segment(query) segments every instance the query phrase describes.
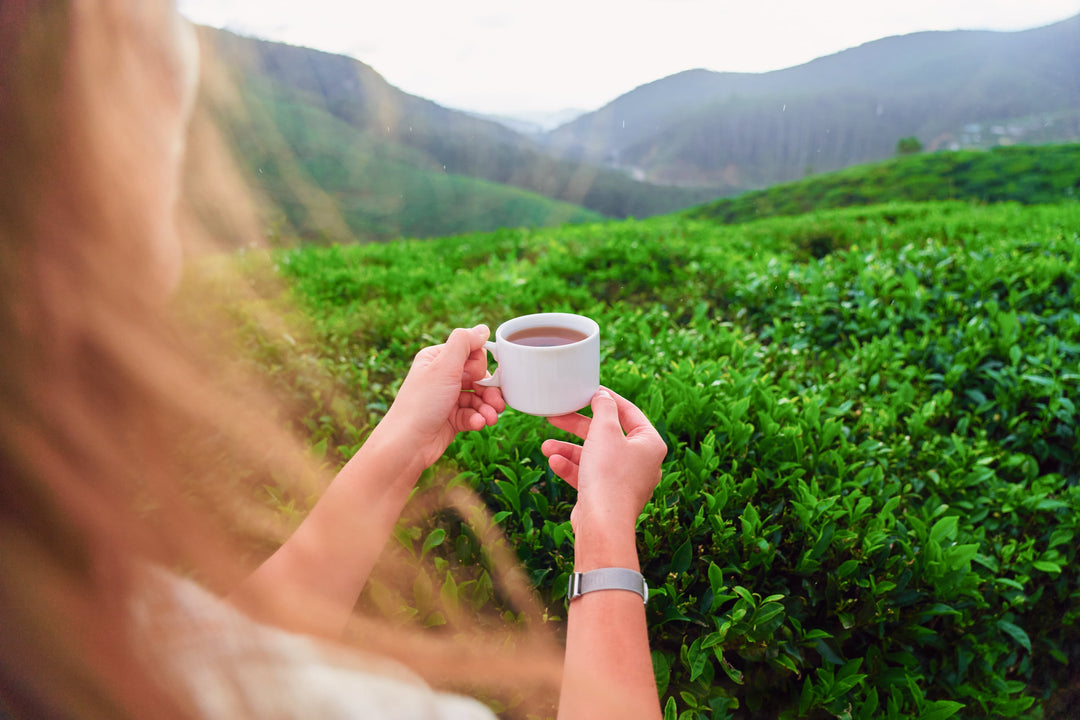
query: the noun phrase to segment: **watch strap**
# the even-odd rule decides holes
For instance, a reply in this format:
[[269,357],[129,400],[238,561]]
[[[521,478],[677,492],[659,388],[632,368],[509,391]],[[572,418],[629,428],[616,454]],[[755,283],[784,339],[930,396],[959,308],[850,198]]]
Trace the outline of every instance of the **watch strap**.
[[648,597],[648,586],[642,574],[636,571],[626,568],[611,567],[597,569],[582,573],[574,572],[570,577],[567,595],[567,600],[571,601],[586,593],[601,590],[622,590],[634,592],[642,597],[643,602],[647,603]]

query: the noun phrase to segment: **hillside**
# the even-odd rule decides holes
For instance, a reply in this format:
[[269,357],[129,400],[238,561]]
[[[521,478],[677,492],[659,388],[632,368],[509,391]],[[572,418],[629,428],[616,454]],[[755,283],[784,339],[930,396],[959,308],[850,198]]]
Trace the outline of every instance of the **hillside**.
[[[505,226],[559,223],[600,217],[648,216],[684,208],[714,196],[715,192],[652,186],[629,179],[622,173],[551,157],[529,139],[496,123],[451,110],[394,88],[369,67],[351,58],[204,29],[203,39],[232,74],[246,108],[229,119],[232,135],[255,184],[307,235],[343,236],[341,223],[325,216],[340,215],[349,232],[360,238],[383,238],[404,235],[430,236]],[[326,212],[311,209],[313,196]]]
[[652,181],[725,187],[729,192],[751,189],[891,156],[900,137],[916,136],[930,149],[992,141],[1069,141],[1080,139],[1080,20],[1080,16],[1046,27],[1013,33],[969,31],[931,32],[882,39],[793,68],[760,74],[719,73],[700,70],[689,71],[642,86],[600,109],[548,134],[544,139],[555,153],[633,170]]
[[897,158],[878,163],[855,167],[718,200],[687,211],[688,216],[734,224],[771,216],[792,216],[814,211],[887,202],[962,200],[985,203],[1014,201],[1025,204],[1057,203],[1066,200],[1080,200],[1080,144],[1000,147],[987,151],[947,151]]
[[251,184],[266,200],[266,211],[272,232],[294,236],[311,243],[381,241],[401,237],[432,237],[521,226],[530,227],[599,220],[604,216],[575,205],[516,188],[444,171],[420,152],[361,133],[347,123],[304,102],[290,102],[269,83],[250,82],[242,92],[248,110],[240,121],[232,120],[232,145],[247,170]]
[[[1077,544],[1080,504],[1076,395],[1080,341],[1077,317],[1080,205],[921,203],[837,210],[730,226],[679,217],[374,245],[289,250],[273,257],[312,326],[309,338],[284,337],[276,324],[250,345],[291,399],[307,394],[310,412],[298,420],[327,462],[342,463],[386,410],[415,351],[461,325],[490,324],[537,310],[580,312],[596,319],[602,328],[602,382],[641,406],[669,446],[662,480],[638,523],[641,566],[653,591],[645,611],[665,715],[686,720],[773,718],[1070,718],[1068,695],[1080,657]],[[418,508],[386,550],[418,579],[388,583],[378,606],[450,635],[478,617],[522,617],[500,588],[490,543],[513,547],[548,614],[534,622],[563,625],[566,581],[573,567],[572,490],[548,472],[539,445],[554,433],[546,421],[509,410],[490,429],[461,435],[418,495]],[[443,489],[464,485],[478,493],[488,514],[436,511]],[[304,510],[306,494],[277,486],[270,501],[289,518]],[[346,390],[335,394],[310,378],[317,365]],[[835,244],[824,254],[812,244],[821,225],[830,227]]]

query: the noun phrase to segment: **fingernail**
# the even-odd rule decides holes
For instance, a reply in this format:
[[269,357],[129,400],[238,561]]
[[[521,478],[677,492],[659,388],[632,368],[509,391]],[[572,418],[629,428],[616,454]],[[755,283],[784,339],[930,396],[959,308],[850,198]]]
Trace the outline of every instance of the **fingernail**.
[[601,390],[597,392],[597,397],[605,398],[609,399],[613,399],[611,395],[607,391],[603,390]]
[[484,334],[488,334],[488,327],[484,324],[480,324],[473,327],[472,330],[475,332],[483,332]]

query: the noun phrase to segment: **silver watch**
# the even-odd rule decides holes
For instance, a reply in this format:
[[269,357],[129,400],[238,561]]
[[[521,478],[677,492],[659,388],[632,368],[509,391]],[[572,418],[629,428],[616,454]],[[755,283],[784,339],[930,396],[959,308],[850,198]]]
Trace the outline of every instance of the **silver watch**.
[[634,592],[640,595],[646,604],[648,599],[648,586],[642,574],[631,569],[613,567],[598,569],[582,573],[574,572],[570,577],[567,595],[568,602],[586,593],[601,590],[624,590]]

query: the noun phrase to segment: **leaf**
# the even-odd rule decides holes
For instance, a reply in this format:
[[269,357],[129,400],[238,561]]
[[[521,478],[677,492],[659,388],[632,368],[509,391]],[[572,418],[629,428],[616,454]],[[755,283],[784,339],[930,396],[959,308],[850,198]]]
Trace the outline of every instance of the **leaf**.
[[789,656],[785,654],[779,654],[773,661],[774,663],[779,665],[793,674],[797,677],[801,676],[801,675],[793,659]]
[[729,663],[725,659],[721,648],[718,646],[713,648],[714,654],[728,678],[738,685],[742,685],[744,681],[743,673]]
[[829,522],[822,530],[810,553],[810,557],[815,560],[820,559],[829,545],[835,533],[835,525]]
[[[685,704],[691,708],[696,708],[698,705],[697,700],[692,692],[684,690],[679,692],[679,694]],[[694,713],[690,710],[686,710],[680,716],[680,720],[687,718],[691,720],[696,717],[696,713]]]
[[708,635],[701,641],[701,649],[709,649],[723,642],[723,637],[720,632],[713,632]]
[[755,605],[752,594],[749,590],[741,586],[736,586],[731,590],[746,602],[753,608]]
[[902,500],[901,496],[894,496],[887,501],[880,512],[879,517],[884,518],[890,517],[899,506]]
[[688,539],[674,552],[670,566],[670,572],[677,574],[685,573],[689,569],[692,559],[692,552],[690,540]]
[[445,607],[455,612],[459,610],[459,602],[457,585],[451,573],[447,572],[445,578],[444,582],[440,590],[440,598]]
[[708,661],[708,653],[702,649],[700,639],[691,645],[688,652],[689,668],[691,672],[690,677],[691,683],[695,680],[704,672],[705,666]]
[[433,584],[427,573],[420,569],[416,578],[413,583],[413,598],[414,602],[417,606],[422,607],[429,605],[431,601],[433,593]]
[[663,720],[678,720],[677,715],[677,706],[674,696],[668,698],[667,703],[665,704]]
[[944,720],[952,716],[961,710],[966,705],[955,701],[941,700],[927,703],[923,708],[918,720]]
[[437,528],[430,532],[424,542],[421,553],[421,558],[432,549],[439,546],[444,542],[446,535],[446,531],[441,528]]
[[956,571],[967,568],[978,552],[979,547],[979,543],[971,543],[952,546],[946,552],[947,562],[950,570]]
[[1027,633],[1020,627],[1004,620],[997,621],[997,627],[1011,637],[1026,650],[1031,653],[1031,642]]
[[1066,528],[1058,528],[1052,533],[1047,545],[1048,548],[1053,548],[1059,545],[1071,542],[1074,535],[1074,531]]
[[658,650],[653,650],[651,656],[658,692],[662,696],[667,690],[670,680],[670,663],[666,655],[662,652]]
[[1059,575],[1062,571],[1062,567],[1056,563],[1045,561],[1036,561],[1031,565],[1038,570],[1055,575]]
[[520,514],[520,492],[517,486],[511,482],[503,480],[498,480],[494,483],[501,491],[516,514]]
[[836,572],[837,577],[842,578],[848,577],[850,575],[857,569],[859,564],[857,560],[852,559],[846,561],[840,565]]
[[814,699],[813,685],[809,676],[804,681],[800,696],[798,708],[800,716],[805,715],[808,711]]
[[769,602],[764,604],[754,613],[751,624],[756,625],[763,625],[777,616],[783,614],[785,610],[784,606],[778,603]]
[[740,518],[742,526],[742,530],[744,538],[749,539],[755,536],[760,526],[760,516],[755,507],[751,504],[747,504],[746,508]]
[[806,641],[821,639],[830,639],[834,636],[823,630],[817,629],[804,633],[803,640]]
[[710,562],[708,570],[708,575],[710,587],[715,594],[720,594],[720,592],[723,588],[723,575],[722,571],[714,562]]
[[1070,507],[1067,503],[1058,500],[1047,498],[1039,498],[1034,505],[1034,509],[1038,511],[1066,509]]
[[828,662],[836,665],[840,665],[844,664],[843,659],[822,639],[815,644],[815,648],[820,655]]
[[945,517],[937,521],[932,527],[930,531],[929,538],[932,542],[940,543],[945,540],[951,540],[955,538],[957,531],[958,521],[958,517],[954,515]]

